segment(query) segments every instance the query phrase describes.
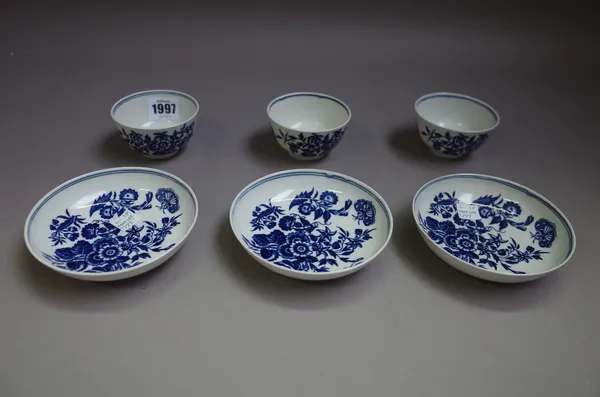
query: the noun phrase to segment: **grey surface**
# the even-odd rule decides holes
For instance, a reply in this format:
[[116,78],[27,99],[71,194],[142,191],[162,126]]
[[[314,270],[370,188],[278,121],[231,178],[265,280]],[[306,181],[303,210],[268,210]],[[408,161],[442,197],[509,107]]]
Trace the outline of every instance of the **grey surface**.
[[[599,65],[592,13],[579,8],[548,10],[548,6],[496,4],[429,2],[418,7],[374,1],[359,4],[257,3],[183,6],[172,2],[79,6],[22,4],[0,15],[0,112],[2,119],[0,266],[0,395],[4,397],[47,396],[265,396],[446,396],[502,396],[600,396],[600,333],[598,240],[600,176],[596,73]],[[179,175],[195,189],[200,203],[200,217],[184,248],[169,263],[138,279],[110,284],[85,283],[58,276],[33,260],[23,244],[22,230],[25,217],[39,198],[64,180],[101,168],[128,165],[152,166]],[[368,183],[385,198],[395,214],[395,233],[387,249],[368,267],[347,279],[319,284],[297,282],[270,273],[244,253],[230,231],[227,215],[232,198],[249,182],[268,173],[298,167],[320,168],[345,173]],[[429,252],[417,233],[408,209],[415,190],[432,178],[455,172],[486,173],[514,180],[541,192],[564,211],[577,231],[577,251],[569,264],[554,275],[528,285],[502,286],[484,283],[455,272]],[[195,95],[202,107],[195,137],[184,154],[165,162],[148,162],[130,153],[115,132],[109,114],[111,104],[126,93],[151,88],[173,88]],[[268,128],[264,106],[276,95],[297,90],[316,90],[337,96],[349,103],[354,117],[342,142],[330,157],[318,163],[295,163],[277,146]],[[419,141],[413,123],[413,101],[422,94],[437,90],[459,91],[488,101],[501,113],[501,126],[478,153],[466,161],[444,161],[433,159]]]

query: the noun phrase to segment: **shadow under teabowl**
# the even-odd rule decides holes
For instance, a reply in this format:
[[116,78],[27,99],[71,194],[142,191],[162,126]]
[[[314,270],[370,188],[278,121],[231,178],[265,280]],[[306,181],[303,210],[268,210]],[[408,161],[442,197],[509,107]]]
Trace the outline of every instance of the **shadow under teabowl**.
[[350,304],[370,290],[374,290],[375,284],[379,284],[378,277],[382,274],[376,270],[376,263],[371,264],[353,274],[338,279],[322,281],[306,281],[294,279],[275,273],[266,268],[249,255],[242,247],[231,229],[228,218],[223,218],[219,224],[216,245],[222,264],[226,271],[239,287],[270,303],[301,310],[317,310],[322,308]]
[[488,310],[516,312],[530,309],[536,306],[545,306],[549,304],[554,290],[558,288],[559,279],[556,274],[551,274],[541,279],[526,283],[518,284],[503,284],[484,281],[465,274],[456,270],[436,256],[429,248],[423,240],[417,228],[413,217],[411,208],[406,208],[395,217],[395,228],[391,243],[396,249],[399,256],[403,259],[402,264],[406,267],[420,279],[431,285],[432,288],[440,289],[454,298],[460,299],[468,304],[484,308]]
[[[406,124],[394,129],[388,136],[388,140],[390,145],[397,154],[404,158],[419,164],[420,165],[430,166],[435,165],[437,166],[442,165],[448,167],[461,164],[461,159],[448,159],[439,157],[433,154],[429,148],[424,144],[419,135],[416,124]],[[468,157],[462,158],[467,159]]]
[[[98,156],[111,167],[126,166],[133,166],[152,167],[165,160],[155,160],[147,158],[140,154],[133,151],[121,136],[118,130],[114,129],[101,137],[98,146]],[[181,155],[186,151],[184,147],[175,157]]]
[[151,271],[130,279],[108,282],[98,282],[78,280],[60,274],[53,271],[37,261],[30,253],[24,243],[17,243],[12,262],[18,267],[17,272],[18,277],[22,279],[24,284],[30,291],[32,296],[38,297],[43,303],[69,310],[78,311],[89,311],[110,312],[129,308],[155,298],[177,283],[174,280],[186,278],[185,269],[177,268],[176,260],[180,253],[185,249],[185,245],[169,260]]
[[257,130],[251,134],[248,143],[248,149],[255,158],[268,165],[283,165],[298,168],[307,168],[312,164],[316,164],[323,160],[323,159],[312,161],[303,161],[294,159],[277,143],[275,135],[270,127],[266,127]]

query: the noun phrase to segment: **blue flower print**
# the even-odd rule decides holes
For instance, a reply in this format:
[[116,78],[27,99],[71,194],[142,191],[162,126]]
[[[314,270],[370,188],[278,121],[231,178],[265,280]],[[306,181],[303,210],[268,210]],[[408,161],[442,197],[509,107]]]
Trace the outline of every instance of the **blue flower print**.
[[479,204],[479,213],[482,218],[491,218],[490,226],[497,226],[499,231],[502,231],[511,226],[523,231],[532,223],[534,219],[533,216],[528,216],[525,221],[521,222],[516,221],[513,219],[521,215],[522,211],[521,207],[516,202],[505,200],[499,195],[495,196],[491,195],[485,195],[487,196],[482,196],[473,201],[473,204]]
[[148,145],[148,149],[153,153],[169,154],[177,150],[174,144],[174,141],[171,136],[168,135],[167,132],[159,132],[154,134],[154,137]]
[[85,219],[78,215],[71,215],[67,209],[64,215],[60,215],[53,219],[49,227],[52,233],[49,238],[51,239],[53,246],[64,244],[68,241],[76,241],[79,237],[78,229],[85,223]]
[[311,202],[305,202],[301,204],[300,204],[298,208],[298,211],[303,215],[310,215],[313,210],[313,206]]
[[430,213],[431,213],[437,216],[440,215],[444,218],[449,218],[453,215],[456,210],[456,206],[458,201],[455,196],[455,192],[451,194],[443,192],[445,193],[440,193],[434,197],[433,201],[430,205]]
[[506,215],[510,217],[516,217],[520,215],[522,211],[520,206],[516,203],[511,201],[506,201],[503,206],[503,208],[506,212]]
[[[503,235],[510,226],[519,231],[526,231],[535,219],[530,214],[523,220],[516,219],[522,215],[523,210],[518,203],[504,199],[499,195],[488,195],[479,197],[472,202],[478,206],[478,213],[482,219],[462,219],[457,210],[457,204],[456,193],[442,192],[435,196],[429,206],[428,212],[431,216],[418,215],[419,226],[428,234],[429,238],[451,255],[480,268],[490,268],[496,270],[500,267],[514,274],[526,274],[521,270],[515,269],[516,265],[525,264],[535,260],[541,260],[546,251],[537,250],[529,244],[523,248],[512,238],[505,238]],[[556,238],[554,225],[546,220],[540,219],[535,223],[536,233],[530,233],[533,242],[538,241],[541,248],[549,248],[548,242]]]
[[87,257],[87,262],[94,267],[100,267],[107,268],[104,270],[111,271],[120,270],[124,268],[123,263],[128,261],[131,258],[123,253],[119,241],[113,237],[106,237],[96,240],[92,245],[92,251]]
[[94,239],[97,237],[99,224],[97,223],[93,223],[91,224],[85,225],[82,229],[81,233],[82,237],[89,240]]
[[137,200],[138,200],[139,196],[138,192],[136,190],[132,189],[123,189],[119,194],[119,199],[124,202],[133,202]]
[[454,249],[458,250],[462,253],[470,252],[474,252],[476,250],[478,242],[477,234],[473,231],[468,229],[458,229],[455,233],[446,235],[444,241],[446,245]]
[[454,234],[456,229],[455,224],[451,221],[439,221],[431,217],[427,217],[425,220],[425,227],[428,231],[428,236],[434,241],[439,244],[443,242],[446,237]]
[[[89,212],[89,218],[79,215],[73,215],[68,210],[51,221],[50,227],[51,233],[49,237],[54,245],[63,245],[50,253],[43,253],[44,257],[58,267],[73,271],[89,273],[102,273],[135,267],[145,259],[151,258],[150,252],[159,252],[171,249],[175,244],[165,244],[165,240],[180,223],[178,219],[182,213],[172,217],[163,217],[161,226],[147,220],[141,225],[134,225],[128,230],[122,230],[110,223],[113,216],[126,210],[134,212],[152,209],[151,201],[155,197],[152,192],[148,192],[143,201],[139,203],[139,193],[133,189],[124,189],[119,192],[111,192],[103,193],[94,200]],[[71,246],[63,246],[71,241],[75,243]]]
[[491,216],[493,216],[494,212],[492,208],[483,206],[480,206],[478,209],[479,214],[483,219],[488,218]]
[[262,204],[256,207],[252,213],[253,218],[251,222],[252,231],[262,230],[266,228],[269,229],[273,229],[277,224],[277,220],[279,216],[283,214],[283,210],[279,206],[274,206],[270,203],[268,204]]
[[323,219],[325,223],[329,222],[332,216],[348,216],[348,210],[352,204],[351,200],[346,200],[343,207],[336,209],[332,208],[338,201],[337,195],[331,191],[325,191],[320,196],[314,188],[309,191],[302,192],[295,197],[291,202],[290,209],[297,207],[300,214],[307,216],[314,212],[315,220]]
[[326,192],[321,193],[320,198],[319,196],[321,203],[325,206],[332,206],[338,203],[338,197],[335,193],[328,191],[324,191]]
[[126,210],[133,212],[150,209],[151,207],[150,203],[153,198],[153,192],[147,192],[144,201],[139,204],[135,204],[139,197],[138,192],[133,189],[123,189],[118,195],[117,192],[110,192],[102,194],[94,200],[90,210],[90,216],[93,216],[97,211],[103,219],[110,220],[115,214],[120,215]]
[[374,205],[369,201],[364,199],[360,199],[355,202],[354,207],[356,214],[354,218],[360,226],[361,220],[365,226],[370,226],[375,223],[375,215],[376,211]]
[[114,215],[116,212],[116,208],[110,205],[107,205],[101,208],[99,212],[101,217],[104,219],[111,219]]
[[76,271],[84,270],[88,265],[87,259],[89,254],[93,251],[92,245],[88,242],[84,240],[80,240],[70,248],[60,248],[54,251],[54,256],[55,260],[69,270]]
[[534,242],[537,241],[540,247],[545,248],[550,248],[556,238],[556,228],[555,224],[546,219],[542,218],[535,222],[535,228],[536,232],[530,234]]
[[[309,191],[301,192],[291,202],[287,211],[271,202],[257,206],[252,213],[250,225],[252,231],[271,229],[270,233],[257,233],[249,237],[241,236],[248,248],[265,260],[288,269],[309,272],[326,272],[342,263],[346,263],[355,266],[363,261],[363,257],[354,256],[355,252],[372,239],[371,233],[376,229],[356,229],[353,234],[339,226],[333,230],[328,226],[333,216],[348,216],[348,210],[352,205],[352,200],[347,200],[344,205],[337,208],[339,197],[335,192],[325,191],[320,194],[314,188]],[[357,201],[357,215],[353,217],[357,222],[371,225],[375,223],[375,210],[371,202],[362,199]],[[293,209],[299,212],[294,214]]]
[[113,225],[108,222],[103,221],[101,222],[96,222],[90,223],[84,226],[81,230],[81,235],[84,239],[91,240],[96,239],[94,238],[110,235],[116,235],[119,233],[119,229]]
[[279,228],[284,231],[290,231],[290,230],[311,232],[317,227],[310,223],[307,219],[296,214],[288,215],[282,217],[279,222]]
[[436,129],[430,130],[428,126],[425,126],[425,131],[421,131],[421,135],[427,138],[427,141],[434,150],[448,156],[457,157],[468,154],[474,151],[484,144],[489,137],[489,133],[473,135],[467,135],[459,133],[452,133],[448,131],[444,133],[437,132]]
[[156,194],[156,198],[160,203],[159,209],[163,212],[167,211],[172,214],[179,210],[179,200],[178,196],[173,189],[167,188],[159,188]]
[[122,136],[131,148],[135,151],[146,155],[155,156],[166,156],[174,153],[185,147],[193,135],[195,123],[193,123],[183,125],[180,129],[175,130],[170,135],[168,131],[163,131],[155,133],[151,136],[141,134],[133,130],[121,130]]
[[298,154],[303,157],[319,157],[327,154],[337,146],[343,137],[345,129],[338,130],[327,134],[313,133],[300,133],[296,136],[288,132],[284,132],[279,129],[275,137],[289,147],[291,153]]

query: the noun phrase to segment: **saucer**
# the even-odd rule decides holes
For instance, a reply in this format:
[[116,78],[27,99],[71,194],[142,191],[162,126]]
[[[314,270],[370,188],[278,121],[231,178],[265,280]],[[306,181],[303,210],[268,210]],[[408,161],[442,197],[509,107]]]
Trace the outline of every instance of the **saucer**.
[[491,176],[472,174],[458,174],[440,177],[429,182],[419,189],[413,199],[413,215],[424,240],[437,256],[456,269],[475,277],[490,281],[506,283],[516,283],[534,280],[557,270],[570,260],[575,250],[576,242],[574,230],[564,214],[546,198],[529,188],[507,180]]
[[329,171],[304,169],[279,172],[268,175],[253,182],[244,188],[233,201],[230,211],[230,221],[234,234],[247,252],[260,263],[272,271],[289,277],[307,280],[322,280],[342,277],[360,270],[373,260],[387,245],[393,229],[393,221],[391,211],[381,196],[371,187],[351,177]]
[[148,271],[165,262],[181,247],[196,222],[198,207],[196,196],[187,184],[174,175],[150,168],[122,167],[101,170],[85,174],[65,182],[48,193],[33,207],[25,223],[24,236],[27,247],[33,256],[44,265],[61,274],[78,279],[96,281],[110,281],[132,277]]

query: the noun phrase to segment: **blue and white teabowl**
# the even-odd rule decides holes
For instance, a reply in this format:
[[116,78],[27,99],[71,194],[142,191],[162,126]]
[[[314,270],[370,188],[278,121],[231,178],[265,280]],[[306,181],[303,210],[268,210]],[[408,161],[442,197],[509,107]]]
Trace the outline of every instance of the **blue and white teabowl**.
[[27,248],[36,259],[58,273],[78,279],[97,281],[110,281],[132,277],[151,270],[169,259],[181,246],[196,222],[198,211],[197,199],[191,188],[179,178],[169,173],[149,168],[125,167],[101,170],[80,176],[64,183],[47,194],[34,206],[25,223],[24,235]]
[[118,100],[111,109],[111,116],[122,137],[132,150],[148,158],[160,160],[169,158],[175,155],[188,145],[193,136],[199,107],[198,102],[190,95],[182,92],[171,90],[149,90],[131,94]]
[[423,238],[436,255],[455,268],[472,276],[490,281],[509,283],[524,282],[539,278],[563,266],[573,255],[576,243],[575,234],[571,225],[562,212],[548,200],[534,191],[516,183],[496,177],[473,174],[457,174],[437,178],[427,183],[416,193],[413,203],[413,215]]
[[246,251],[259,262],[271,270],[290,277],[308,280],[323,280],[341,277],[357,271],[365,266],[383,250],[389,241],[393,228],[393,220],[389,208],[380,195],[367,185],[353,178],[337,173],[320,170],[291,170],[268,175],[253,182],[242,190],[233,201],[230,212],[230,222],[234,233]]
[[318,160],[328,155],[341,142],[351,118],[351,112],[349,107],[339,99],[326,94],[310,92],[297,92],[283,95],[272,100],[267,107],[267,112],[273,132],[278,143],[289,155],[298,160]]
[[424,144],[437,156],[447,158],[460,158],[471,154],[485,144],[492,133],[498,126],[500,122],[500,117],[497,111],[488,104],[478,99],[462,94],[441,92],[428,94],[421,97],[415,102],[416,121],[419,134]]

